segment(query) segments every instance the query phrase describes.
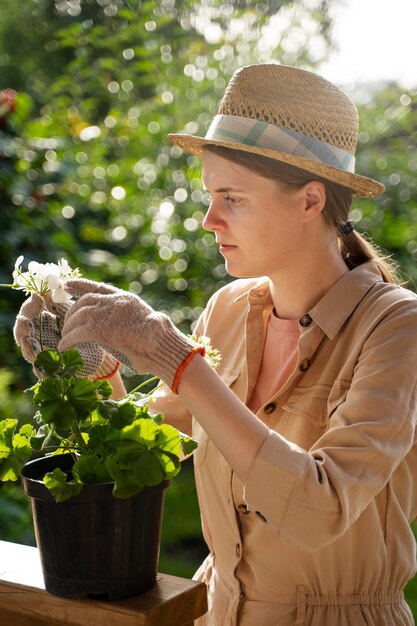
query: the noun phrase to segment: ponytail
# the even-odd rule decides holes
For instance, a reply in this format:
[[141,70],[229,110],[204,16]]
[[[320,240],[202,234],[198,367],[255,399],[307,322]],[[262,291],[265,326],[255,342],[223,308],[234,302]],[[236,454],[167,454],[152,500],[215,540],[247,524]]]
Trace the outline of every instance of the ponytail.
[[359,233],[352,228],[345,230],[344,227],[348,221],[348,217],[352,201],[352,191],[337,184],[323,179],[319,179],[326,186],[326,203],[323,214],[325,220],[328,225],[337,229],[339,240],[339,250],[347,266],[351,269],[370,261],[377,265],[385,282],[398,284],[401,283],[398,273],[398,265],[387,256],[369,239]]
[[352,269],[368,261],[373,261],[378,267],[385,282],[399,284],[402,282],[398,273],[398,265],[388,256],[384,256],[374,243],[368,240],[361,234],[353,230],[349,235],[340,236],[339,241],[339,248],[342,256],[347,266]]
[[274,179],[290,188],[299,188],[312,180],[317,180],[323,183],[326,189],[326,203],[322,216],[329,227],[336,229],[339,239],[339,246],[340,252],[347,266],[352,269],[369,261],[373,261],[378,267],[385,282],[399,284],[401,281],[398,274],[398,267],[388,256],[384,255],[372,241],[350,228],[346,231],[343,227],[347,224],[352,201],[352,190],[331,181],[316,176],[312,177],[311,173],[288,164],[253,153],[212,145],[208,145],[203,149],[251,170],[265,178]]

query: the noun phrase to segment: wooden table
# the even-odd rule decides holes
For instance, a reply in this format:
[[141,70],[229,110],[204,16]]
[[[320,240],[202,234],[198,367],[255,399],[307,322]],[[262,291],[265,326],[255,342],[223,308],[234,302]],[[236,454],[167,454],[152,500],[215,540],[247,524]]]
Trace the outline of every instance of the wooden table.
[[140,595],[118,601],[72,600],[52,595],[45,591],[39,556],[37,548],[0,541],[0,626],[189,626],[207,610],[206,586],[202,583],[159,573],[157,584],[150,590]]

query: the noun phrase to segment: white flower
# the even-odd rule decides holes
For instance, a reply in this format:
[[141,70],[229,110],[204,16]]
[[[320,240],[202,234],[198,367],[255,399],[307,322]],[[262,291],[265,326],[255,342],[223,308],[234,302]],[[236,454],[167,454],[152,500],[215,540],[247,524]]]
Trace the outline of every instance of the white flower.
[[64,288],[61,287],[56,289],[52,290],[51,294],[53,302],[61,304],[65,304],[69,302],[71,299],[71,295],[67,293],[64,289]]
[[50,274],[45,277],[45,278],[47,282],[49,289],[53,291],[58,289],[62,287],[63,282],[61,278],[58,276],[54,274]]
[[194,341],[205,348],[205,357],[208,362],[213,369],[217,369],[219,367],[221,359],[221,355],[219,351],[211,346],[211,339],[206,336],[197,336],[194,334],[189,337]]
[[[58,261],[58,266],[60,271],[60,275],[63,277],[74,277],[74,272],[70,267],[67,260],[63,258]],[[76,273],[79,270],[75,270]]]
[[50,263],[41,264],[35,261],[28,262],[28,271],[24,273],[20,267],[25,257],[19,256],[15,264],[15,268],[12,274],[13,278],[13,288],[23,290],[27,295],[32,292],[36,292],[43,295],[50,291],[52,300],[57,303],[66,303],[71,299],[71,295],[65,291],[65,282],[67,279],[77,277],[81,275],[78,269],[72,270],[66,259],[59,259],[58,264]]
[[23,273],[19,274],[17,270],[14,270],[13,275],[12,273],[14,284],[15,285],[20,285],[18,286],[23,287],[25,286],[27,282],[27,278]]
[[24,259],[24,256],[22,255],[20,255],[17,259],[15,263],[15,269],[20,269],[20,266]]

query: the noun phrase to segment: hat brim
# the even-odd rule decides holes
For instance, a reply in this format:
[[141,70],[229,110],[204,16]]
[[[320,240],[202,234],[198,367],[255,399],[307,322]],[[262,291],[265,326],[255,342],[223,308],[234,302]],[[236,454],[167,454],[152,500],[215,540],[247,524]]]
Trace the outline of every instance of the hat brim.
[[171,142],[188,152],[198,156],[202,156],[204,148],[209,145],[221,146],[232,149],[256,154],[289,164],[326,179],[351,189],[355,197],[374,197],[382,194],[385,190],[384,185],[370,178],[335,168],[310,159],[282,152],[269,149],[221,140],[207,139],[197,136],[179,133],[172,133],[167,135]]

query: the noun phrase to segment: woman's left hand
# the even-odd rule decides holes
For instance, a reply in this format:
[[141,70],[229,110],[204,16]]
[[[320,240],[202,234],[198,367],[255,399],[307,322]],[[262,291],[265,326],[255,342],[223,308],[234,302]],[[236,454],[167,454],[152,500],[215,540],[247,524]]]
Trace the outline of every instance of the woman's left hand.
[[103,347],[139,373],[152,373],[162,379],[175,391],[178,384],[178,378],[182,369],[197,352],[204,354],[204,348],[197,345],[175,328],[168,316],[154,311],[151,307],[135,294],[118,289],[113,286],[84,279],[72,279],[67,281],[65,288],[67,292],[78,298],[66,315],[62,333],[62,339],[58,347],[61,351],[88,342],[93,342]]
[[[23,357],[32,364],[34,373],[40,379],[46,374],[35,367],[35,362],[38,355],[42,350],[56,350],[61,338],[61,330],[66,315],[71,307],[71,303],[63,304],[54,304],[49,293],[42,296],[37,293],[32,293],[30,297],[23,303],[17,316],[13,330],[15,339],[22,351]],[[120,363],[110,354],[97,345],[90,342],[78,347],[84,364],[82,375],[97,379],[108,378],[116,373]]]

